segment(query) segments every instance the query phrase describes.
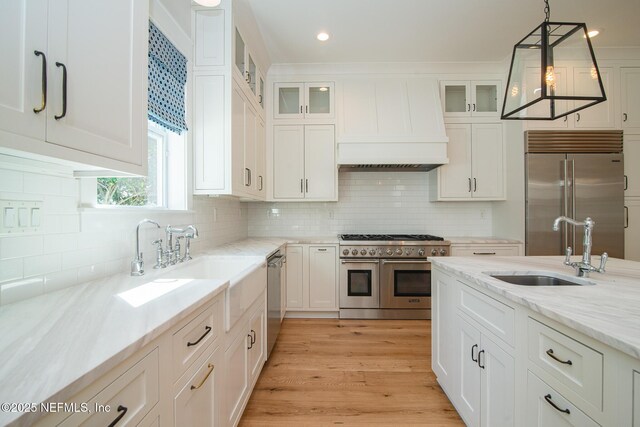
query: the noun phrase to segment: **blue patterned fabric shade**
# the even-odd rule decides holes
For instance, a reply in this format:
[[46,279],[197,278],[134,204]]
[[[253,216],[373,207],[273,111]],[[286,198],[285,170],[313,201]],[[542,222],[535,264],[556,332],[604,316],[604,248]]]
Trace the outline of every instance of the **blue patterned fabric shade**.
[[187,76],[187,60],[150,20],[149,27],[148,96],[148,119],[178,134],[187,129],[185,118],[185,87]]

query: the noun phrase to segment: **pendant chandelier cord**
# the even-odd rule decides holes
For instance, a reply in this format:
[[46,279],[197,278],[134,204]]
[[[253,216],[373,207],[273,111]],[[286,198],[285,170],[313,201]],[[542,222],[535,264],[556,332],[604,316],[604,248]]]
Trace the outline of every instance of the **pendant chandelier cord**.
[[548,0],[544,0],[545,6],[544,10],[545,16],[545,22],[549,22],[550,18],[550,9],[549,2]]

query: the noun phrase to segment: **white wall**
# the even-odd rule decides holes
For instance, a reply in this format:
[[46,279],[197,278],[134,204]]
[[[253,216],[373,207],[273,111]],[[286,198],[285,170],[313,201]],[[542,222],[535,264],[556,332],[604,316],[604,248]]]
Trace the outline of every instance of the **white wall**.
[[[14,237],[3,235],[0,239],[0,305],[9,303],[105,276],[128,271],[135,252],[135,226],[143,218],[155,219],[163,226],[168,224],[179,226],[193,224],[199,229],[200,238],[192,242],[192,253],[196,255],[207,248],[247,237],[247,207],[236,200],[202,197],[194,197],[192,211],[133,210],[78,209],[79,191],[79,180],[64,174],[37,173],[0,167],[0,200],[43,200],[42,232]],[[152,269],[155,259],[151,241],[164,237],[164,232],[147,223],[141,231],[141,249],[144,254],[146,269]]]
[[425,172],[345,172],[339,173],[339,201],[331,203],[303,202],[249,203],[249,236],[327,236],[342,233],[425,233],[443,236],[492,236],[492,202],[429,202],[429,174]]

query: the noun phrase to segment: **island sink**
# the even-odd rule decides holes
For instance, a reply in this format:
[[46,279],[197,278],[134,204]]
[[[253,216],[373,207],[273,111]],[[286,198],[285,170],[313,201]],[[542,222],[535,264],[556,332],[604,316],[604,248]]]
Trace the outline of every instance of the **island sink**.
[[536,272],[519,273],[515,272],[490,272],[485,273],[494,278],[511,284],[523,286],[575,286],[594,285],[595,283],[585,280],[573,277],[559,275],[554,273]]

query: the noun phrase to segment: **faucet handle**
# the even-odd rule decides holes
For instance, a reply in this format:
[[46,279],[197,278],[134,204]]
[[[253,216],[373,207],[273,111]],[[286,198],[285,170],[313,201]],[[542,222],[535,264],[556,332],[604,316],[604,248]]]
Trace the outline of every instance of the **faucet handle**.
[[597,271],[601,273],[605,273],[605,267],[608,260],[608,254],[609,253],[605,252],[601,255],[600,265]]
[[566,265],[570,265],[571,261],[572,249],[570,246],[566,248],[565,255],[565,259],[564,264]]
[[163,262],[163,250],[162,246],[163,240],[159,239],[152,242],[153,245],[156,245],[156,263],[153,268],[158,269],[164,267]]

